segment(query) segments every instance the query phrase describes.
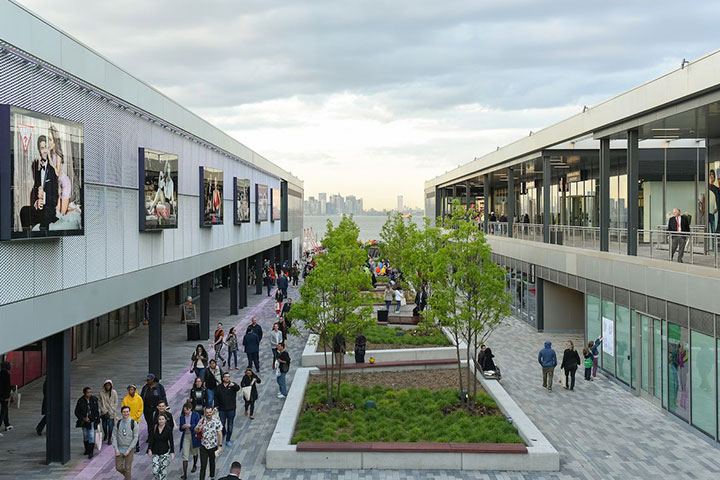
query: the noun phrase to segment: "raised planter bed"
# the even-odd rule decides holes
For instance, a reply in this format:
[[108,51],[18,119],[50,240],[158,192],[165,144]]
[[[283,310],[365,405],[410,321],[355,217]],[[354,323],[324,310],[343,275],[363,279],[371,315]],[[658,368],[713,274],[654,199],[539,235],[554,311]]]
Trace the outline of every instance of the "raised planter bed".
[[513,423],[525,444],[481,443],[470,444],[441,442],[437,443],[345,442],[300,442],[296,445],[292,444],[292,439],[305,397],[310,375],[320,373],[317,368],[299,368],[296,372],[292,386],[281,413],[266,453],[266,468],[299,469],[377,469],[534,471],[559,471],[559,454],[504,390],[499,382],[479,379],[505,416],[513,417]]

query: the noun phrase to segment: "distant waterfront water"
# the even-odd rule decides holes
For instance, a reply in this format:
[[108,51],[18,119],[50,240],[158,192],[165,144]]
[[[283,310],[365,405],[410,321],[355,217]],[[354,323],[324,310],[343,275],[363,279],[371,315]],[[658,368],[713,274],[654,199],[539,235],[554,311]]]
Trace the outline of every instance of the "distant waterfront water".
[[[380,232],[388,217],[382,216],[365,216],[356,215],[352,217],[360,229],[359,238],[362,241],[375,240],[380,240]],[[335,226],[341,221],[342,215],[321,216],[313,215],[314,216],[305,215],[303,221],[304,228],[312,228],[318,240],[322,239],[326,230],[327,219],[331,220]],[[413,222],[419,225],[423,224],[423,215],[414,215],[412,218]]]

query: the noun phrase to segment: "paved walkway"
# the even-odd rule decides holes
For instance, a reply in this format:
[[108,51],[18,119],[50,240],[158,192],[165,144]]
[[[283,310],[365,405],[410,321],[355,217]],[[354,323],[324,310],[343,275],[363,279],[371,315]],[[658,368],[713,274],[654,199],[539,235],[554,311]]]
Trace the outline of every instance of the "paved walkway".
[[[243,478],[307,479],[311,480],[342,479],[511,479],[694,479],[716,478],[720,467],[720,449],[667,414],[606,378],[587,384],[579,374],[575,392],[555,387],[551,394],[541,387],[540,369],[535,360],[544,340],[549,339],[561,352],[568,337],[581,344],[579,337],[558,334],[539,334],[521,321],[510,319],[489,341],[503,371],[503,385],[561,453],[561,471],[550,473],[419,471],[265,470],[264,455],[283,402],[275,397],[277,386],[266,362],[261,364],[260,398],[256,406],[256,419],[251,422],[242,415],[236,418],[233,446],[220,456],[218,477],[227,474],[230,461],[237,460],[243,464]],[[0,478],[81,478],[118,479],[108,451],[90,461],[79,456],[81,441],[79,432],[73,431],[73,460],[67,465],[44,466],[44,438],[37,437],[33,430],[40,404],[39,384],[24,389],[23,409],[10,412],[17,429],[0,440]],[[107,376],[114,378],[120,388],[131,381],[141,383],[146,372],[147,329],[141,328],[129,336],[72,365],[72,390],[79,395],[85,383],[97,388]],[[194,343],[184,342],[184,328],[169,320],[165,325],[164,362],[166,386],[175,394],[171,403],[176,417],[181,397],[189,390],[191,376],[185,375]],[[227,314],[229,302],[227,289],[212,293],[211,322],[223,321],[225,325],[246,324],[254,311],[265,330],[274,320],[273,305],[265,296],[249,295],[250,307],[231,319]],[[152,479],[148,456],[137,456],[133,470],[134,478]],[[288,377],[290,383],[305,340],[295,339],[289,345],[294,362]],[[180,478],[182,462],[177,457],[171,464],[169,478]],[[290,296],[297,296],[297,289],[291,289]],[[260,361],[270,357],[267,351]]]

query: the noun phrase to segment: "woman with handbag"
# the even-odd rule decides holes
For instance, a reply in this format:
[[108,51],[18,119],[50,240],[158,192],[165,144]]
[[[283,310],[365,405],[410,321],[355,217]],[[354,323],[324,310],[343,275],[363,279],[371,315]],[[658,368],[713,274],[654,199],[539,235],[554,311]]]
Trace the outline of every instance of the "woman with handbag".
[[258,394],[256,385],[262,382],[261,380],[251,369],[247,368],[240,384],[245,402],[245,416],[248,416],[248,410],[250,419],[254,419],[254,404],[258,397]]
[[99,394],[99,405],[100,415],[103,433],[103,441],[107,441],[108,445],[110,445],[112,441],[112,435],[113,429],[116,419],[116,413],[118,405],[118,395],[115,389],[114,390],[112,380],[108,379],[105,382]]
[[209,400],[207,388],[203,385],[203,381],[200,377],[196,377],[193,388],[191,389],[189,398],[191,403],[192,411],[198,413],[201,417],[204,413],[204,408],[209,405]]
[[167,468],[171,460],[174,459],[174,445],[172,429],[168,424],[166,414],[159,414],[156,422],[149,434],[148,447],[147,453],[152,459],[152,470],[154,480],[167,480]]
[[198,344],[195,351],[191,357],[192,363],[191,370],[197,375],[195,377],[204,378],[204,374],[209,362],[209,356],[206,350],[202,344]]
[[83,437],[85,449],[83,455],[87,455],[89,459],[93,458],[95,443],[95,430],[98,425],[100,420],[99,405],[98,399],[93,395],[90,387],[83,388],[83,395],[78,399],[74,412],[77,419],[76,424],[76,428],[82,428]]

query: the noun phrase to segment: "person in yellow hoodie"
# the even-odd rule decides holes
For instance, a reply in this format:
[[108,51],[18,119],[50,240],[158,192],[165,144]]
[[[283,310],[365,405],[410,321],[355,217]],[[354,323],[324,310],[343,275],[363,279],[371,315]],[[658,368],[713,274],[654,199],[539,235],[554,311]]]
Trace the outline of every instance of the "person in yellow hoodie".
[[[137,394],[137,389],[135,385],[129,385],[127,388],[128,394],[124,398],[121,406],[128,406],[130,409],[130,418],[136,421],[139,427],[143,413],[144,404],[141,396]],[[139,441],[135,448],[136,452],[139,452]]]

